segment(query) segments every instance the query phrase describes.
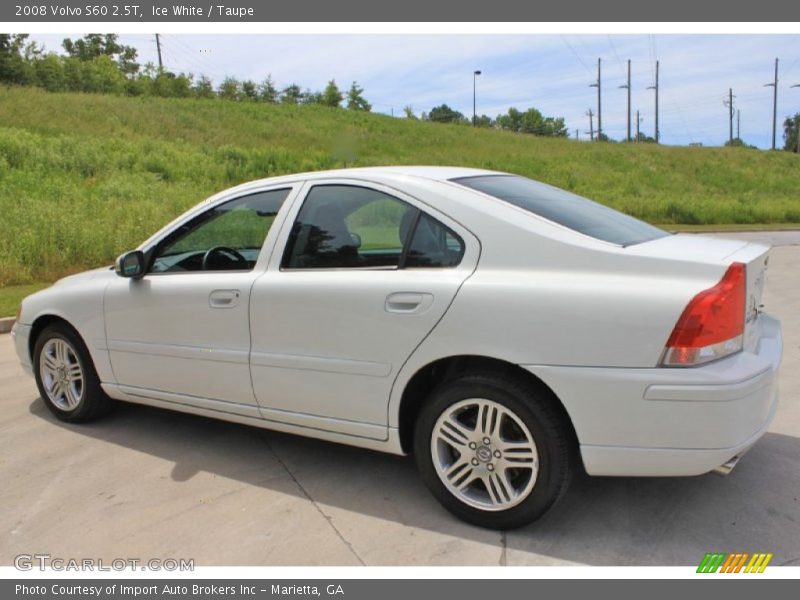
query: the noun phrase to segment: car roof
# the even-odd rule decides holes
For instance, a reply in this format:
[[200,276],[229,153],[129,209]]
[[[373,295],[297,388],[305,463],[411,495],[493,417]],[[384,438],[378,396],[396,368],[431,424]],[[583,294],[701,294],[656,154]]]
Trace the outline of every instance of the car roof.
[[362,178],[366,180],[376,180],[399,177],[411,177],[439,181],[445,181],[456,178],[484,175],[506,175],[506,173],[481,169],[450,166],[376,166],[305,172],[272,177],[251,181],[225,191],[225,193],[237,191],[241,188],[249,188],[286,182],[305,181],[334,178]]
[[306,178],[327,177],[371,176],[394,175],[409,176],[430,179],[440,181],[444,181],[456,178],[483,175],[490,175],[503,174],[496,171],[453,166],[381,166],[377,167],[365,167],[314,172],[305,174]]

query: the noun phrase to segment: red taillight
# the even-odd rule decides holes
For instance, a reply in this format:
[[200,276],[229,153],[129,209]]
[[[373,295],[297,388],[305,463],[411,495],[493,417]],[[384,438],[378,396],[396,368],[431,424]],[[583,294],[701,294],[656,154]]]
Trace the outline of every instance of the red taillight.
[[744,326],[746,286],[746,266],[741,263],[733,263],[728,269],[721,280],[714,286],[697,294],[690,302],[684,310],[667,342],[663,364],[667,366],[693,366],[726,356],[742,349]]

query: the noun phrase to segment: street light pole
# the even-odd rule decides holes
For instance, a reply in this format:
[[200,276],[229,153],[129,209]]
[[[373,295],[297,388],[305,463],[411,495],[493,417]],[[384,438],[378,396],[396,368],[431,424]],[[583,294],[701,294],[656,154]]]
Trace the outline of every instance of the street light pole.
[[473,73],[473,127],[477,126],[476,125],[476,80],[478,76],[482,74],[481,70],[475,70]]

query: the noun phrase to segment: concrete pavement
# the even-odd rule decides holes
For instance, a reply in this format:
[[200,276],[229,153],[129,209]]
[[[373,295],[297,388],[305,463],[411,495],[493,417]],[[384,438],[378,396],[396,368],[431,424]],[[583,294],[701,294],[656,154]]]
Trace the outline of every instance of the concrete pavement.
[[781,373],[782,402],[771,430],[743,459],[727,479],[709,474],[692,478],[578,478],[561,504],[543,520],[525,529],[505,534],[466,526],[442,510],[420,482],[410,460],[142,406],[123,405],[111,416],[91,425],[68,425],[55,420],[41,403],[33,381],[20,370],[8,335],[0,336],[0,562],[9,565],[18,553],[45,553],[66,558],[194,558],[197,565],[543,565],[571,564],[610,565],[696,565],[707,550],[774,552],[773,564],[800,564],[800,288],[800,247],[790,245],[773,249],[765,297],[766,309],[783,320],[786,353]]

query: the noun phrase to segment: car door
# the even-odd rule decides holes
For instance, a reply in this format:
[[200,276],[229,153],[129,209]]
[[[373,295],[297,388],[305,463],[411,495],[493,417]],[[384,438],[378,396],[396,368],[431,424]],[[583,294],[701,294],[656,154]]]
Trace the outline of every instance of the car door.
[[389,188],[355,181],[333,180],[308,183],[287,219],[269,268],[253,285],[250,314],[252,338],[251,369],[254,391],[264,418],[378,439],[386,437],[388,399],[395,376],[408,357],[436,325],[477,263],[479,244],[470,233],[418,201]]
[[180,224],[146,251],[150,269],[141,279],[118,278],[107,287],[104,300],[107,345],[114,374],[124,393],[256,416],[260,416],[251,387],[248,359],[250,347],[249,303],[252,284],[267,264],[267,252],[277,231],[271,227],[291,190],[291,186],[254,192],[219,203]]

